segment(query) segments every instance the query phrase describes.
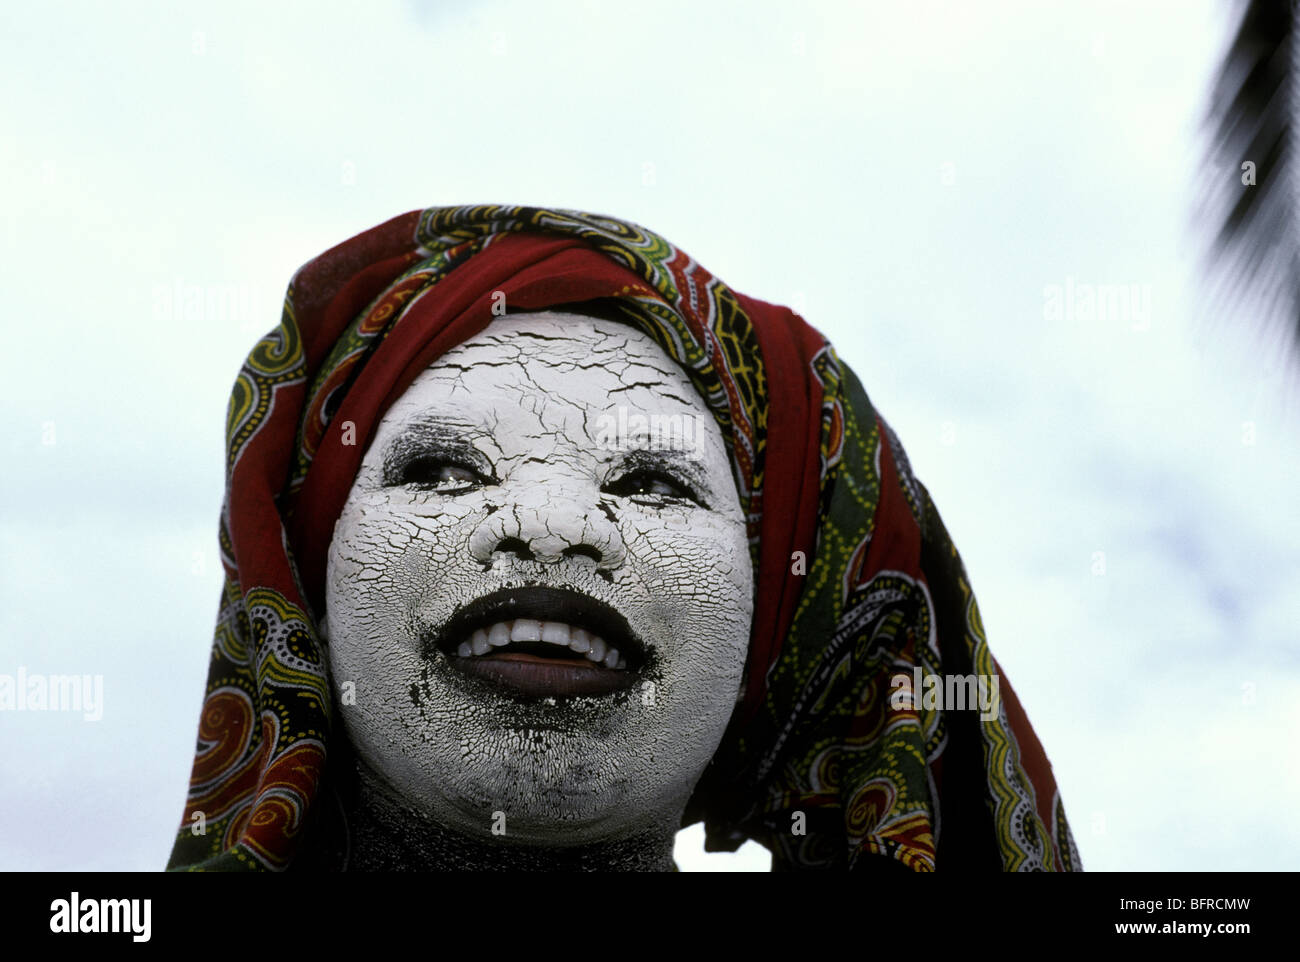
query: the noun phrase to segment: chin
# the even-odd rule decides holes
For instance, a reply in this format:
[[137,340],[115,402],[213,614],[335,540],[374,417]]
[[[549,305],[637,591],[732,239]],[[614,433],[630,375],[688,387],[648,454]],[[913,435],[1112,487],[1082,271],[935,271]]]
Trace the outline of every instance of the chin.
[[[716,693],[735,691],[739,678],[688,677],[687,666],[667,659],[645,668],[638,684],[600,695],[528,697],[487,677],[461,671],[451,659],[437,658],[408,666],[419,683],[375,693],[344,709],[344,720],[358,753],[402,804],[450,831],[500,842],[554,846],[581,845],[653,831],[674,831],[697,781],[716,750],[730,716],[732,699],[719,700]],[[653,678],[658,697],[647,697],[645,683]],[[405,706],[397,717],[391,709]]]

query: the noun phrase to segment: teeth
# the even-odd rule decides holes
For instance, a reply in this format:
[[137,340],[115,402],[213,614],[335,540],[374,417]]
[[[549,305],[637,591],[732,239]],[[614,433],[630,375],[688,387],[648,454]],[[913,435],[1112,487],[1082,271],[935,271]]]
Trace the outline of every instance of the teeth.
[[587,660],[611,669],[625,670],[628,664],[617,648],[607,645],[602,638],[581,628],[558,622],[522,618],[511,621],[499,622],[473,632],[469,639],[458,646],[457,653],[460,657],[482,656],[515,642],[540,642],[567,648],[576,654],[585,655]]
[[541,641],[552,644],[568,647],[571,641],[571,629],[567,624],[552,622],[544,622],[541,627]]
[[489,649],[489,644],[487,634],[484,630],[478,629],[472,635],[470,641],[471,648],[474,655],[484,655]]
[[542,623],[536,620],[520,618],[513,621],[510,633],[510,640],[513,642],[538,641],[542,640]]

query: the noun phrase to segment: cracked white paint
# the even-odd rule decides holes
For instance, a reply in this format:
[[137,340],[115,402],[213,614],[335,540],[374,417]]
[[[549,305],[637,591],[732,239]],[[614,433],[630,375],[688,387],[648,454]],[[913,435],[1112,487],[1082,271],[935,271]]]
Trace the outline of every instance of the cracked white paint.
[[[740,691],[752,617],[752,573],[739,501],[721,433],[686,375],[649,336],[623,323],[548,311],[501,317],[478,336],[447,353],[417,378],[379,424],[334,531],[327,569],[327,643],[334,679],[356,682],[356,704],[339,706],[347,732],[361,760],[404,807],[457,836],[489,837],[496,812],[504,812],[507,835],[515,844],[555,847],[651,836],[669,851],[685,802],[720,741]],[[464,604],[497,589],[526,584],[573,588],[620,610],[654,653],[641,685],[614,695],[522,704],[472,682],[420,643]],[[598,441],[597,433],[622,408],[634,415],[679,416],[703,427],[701,440],[686,452],[638,452],[659,460],[699,501],[663,497],[670,487],[630,495],[617,482],[640,464],[635,453]],[[441,460],[441,485],[402,484],[404,465],[419,454]]]

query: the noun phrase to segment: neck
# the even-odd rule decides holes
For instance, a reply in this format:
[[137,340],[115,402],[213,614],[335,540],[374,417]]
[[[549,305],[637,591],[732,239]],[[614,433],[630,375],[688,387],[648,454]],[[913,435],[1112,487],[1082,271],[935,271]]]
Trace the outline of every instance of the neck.
[[502,837],[476,838],[447,830],[400,802],[377,775],[364,765],[358,762],[355,797],[347,812],[350,840],[347,869],[353,871],[675,871],[672,855],[676,826],[652,827],[625,837],[581,846],[550,847],[513,843]]

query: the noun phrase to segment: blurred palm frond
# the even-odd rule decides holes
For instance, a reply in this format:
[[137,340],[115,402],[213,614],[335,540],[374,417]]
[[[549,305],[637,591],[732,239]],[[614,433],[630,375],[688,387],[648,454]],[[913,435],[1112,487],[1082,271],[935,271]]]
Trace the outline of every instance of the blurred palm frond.
[[[1295,89],[1300,68],[1296,60],[1295,13],[1291,0],[1244,0],[1238,27],[1212,85],[1207,121],[1213,132],[1206,163],[1212,186],[1204,199],[1206,212],[1218,229],[1210,248],[1209,268],[1219,283],[1219,295],[1227,309],[1248,311],[1269,327],[1278,327],[1285,342],[1284,352],[1300,357],[1300,170],[1291,144],[1297,101]],[[1252,164],[1254,185],[1249,183]]]

